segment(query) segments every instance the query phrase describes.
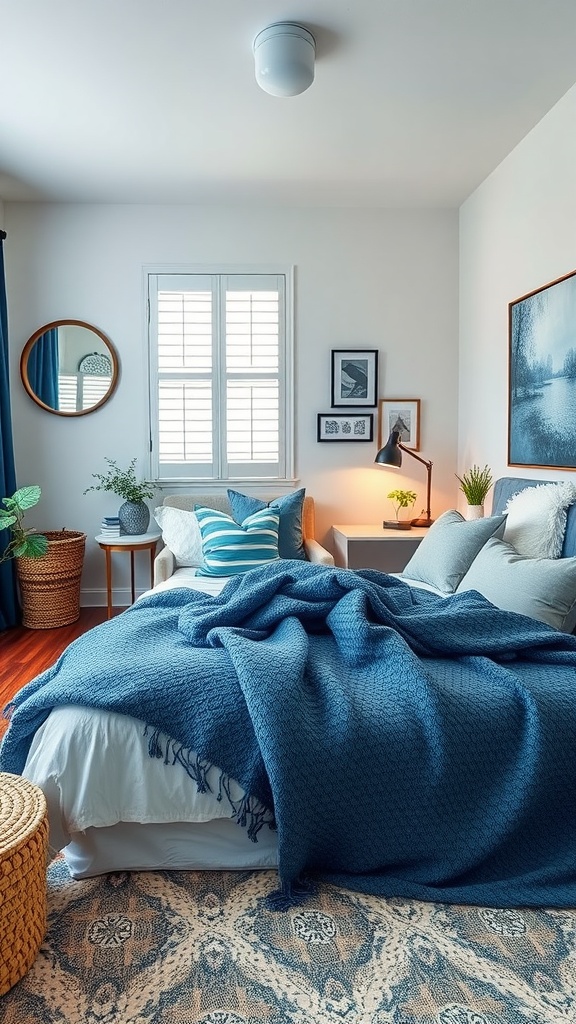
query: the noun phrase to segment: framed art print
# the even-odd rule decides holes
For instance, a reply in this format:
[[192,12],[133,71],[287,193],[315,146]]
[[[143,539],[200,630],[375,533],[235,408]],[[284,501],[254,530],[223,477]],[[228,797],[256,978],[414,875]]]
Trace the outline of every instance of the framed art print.
[[348,414],[332,413],[318,414],[317,421],[317,438],[319,442],[328,441],[349,442],[360,441],[371,442],[373,438],[373,414],[364,414],[352,413]]
[[378,350],[349,349],[351,350],[332,350],[331,381],[331,404],[333,408],[346,406],[363,407],[375,407],[377,403],[378,361]]
[[509,303],[508,465],[538,468],[576,469],[576,335],[576,270]]
[[393,429],[400,433],[400,441],[403,446],[414,451],[420,451],[420,399],[381,399],[379,405],[379,421],[378,448],[384,446]]

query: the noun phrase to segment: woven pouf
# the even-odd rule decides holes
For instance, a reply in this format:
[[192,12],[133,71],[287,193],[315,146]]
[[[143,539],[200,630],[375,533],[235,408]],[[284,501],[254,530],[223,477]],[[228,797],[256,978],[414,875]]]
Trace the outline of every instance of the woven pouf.
[[39,788],[20,776],[0,772],[0,996],[4,994],[26,974],[35,960],[46,931],[46,878],[48,835],[48,824],[46,803],[43,793]]

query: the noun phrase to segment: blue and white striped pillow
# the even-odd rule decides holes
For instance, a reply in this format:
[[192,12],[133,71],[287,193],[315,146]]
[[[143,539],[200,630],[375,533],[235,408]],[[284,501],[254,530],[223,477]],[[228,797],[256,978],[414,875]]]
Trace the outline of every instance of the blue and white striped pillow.
[[266,507],[250,515],[239,525],[228,514],[202,506],[196,506],[195,511],[201,532],[204,565],[197,570],[197,575],[212,576],[230,576],[243,573],[249,570],[279,558],[278,545],[279,512]]

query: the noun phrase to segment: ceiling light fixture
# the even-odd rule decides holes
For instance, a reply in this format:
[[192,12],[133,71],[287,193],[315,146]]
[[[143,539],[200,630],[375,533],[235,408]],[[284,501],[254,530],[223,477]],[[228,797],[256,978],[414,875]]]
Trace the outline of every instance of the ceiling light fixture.
[[265,92],[275,96],[293,96],[304,92],[312,83],[314,79],[315,54],[316,46],[314,37],[305,27],[291,23],[276,23],[260,31],[254,40],[253,46],[256,81]]

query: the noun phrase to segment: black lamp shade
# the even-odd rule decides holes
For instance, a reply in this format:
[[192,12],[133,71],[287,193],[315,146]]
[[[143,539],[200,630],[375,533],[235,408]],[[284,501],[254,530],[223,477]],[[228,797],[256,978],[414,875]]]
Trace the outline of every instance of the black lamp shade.
[[392,468],[400,468],[402,464],[402,453],[399,447],[400,435],[399,431],[393,430],[390,435],[384,447],[379,450],[375,458],[375,463]]

